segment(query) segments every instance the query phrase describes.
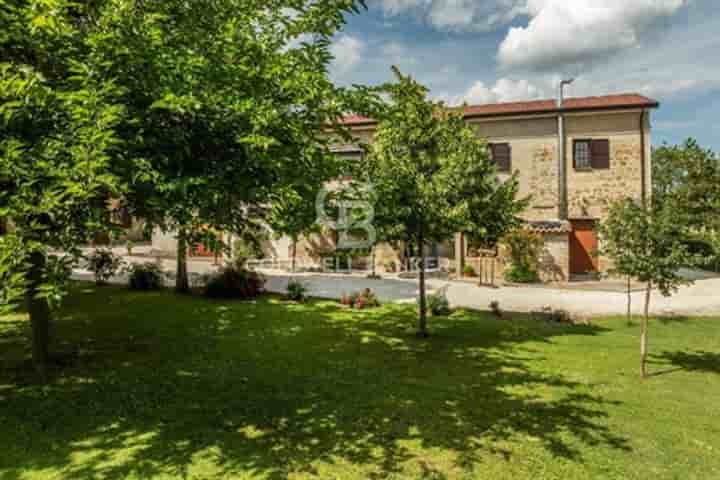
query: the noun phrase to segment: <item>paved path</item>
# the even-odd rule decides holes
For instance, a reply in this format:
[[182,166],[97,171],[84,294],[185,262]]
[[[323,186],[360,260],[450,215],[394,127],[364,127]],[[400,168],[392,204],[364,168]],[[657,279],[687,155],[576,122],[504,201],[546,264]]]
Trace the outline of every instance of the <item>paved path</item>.
[[[585,290],[530,286],[526,287],[504,287],[498,288],[480,287],[471,283],[433,279],[428,279],[429,290],[445,288],[451,305],[487,310],[491,301],[498,301],[504,311],[530,312],[548,306],[578,315],[596,316],[601,315],[624,315],[627,309],[627,293],[616,291]],[[307,273],[290,274],[275,270],[261,270],[268,278],[267,289],[272,292],[283,293],[290,278],[296,278],[308,286],[311,295],[324,298],[338,299],[344,294],[371,288],[381,300],[396,302],[414,302],[418,293],[417,280],[391,278],[372,280],[359,275]],[[669,298],[664,298],[657,292],[653,292],[651,311],[653,315],[685,315],[720,316],[720,278],[701,278],[693,286],[682,287],[678,293]],[[210,261],[189,261],[190,272],[205,273],[217,268]],[[631,294],[633,313],[642,314],[645,292],[635,291]],[[174,271],[174,260],[163,260],[163,269]],[[84,279],[91,279],[89,272],[78,270],[74,277]],[[133,257],[125,260],[136,262],[148,261],[147,258]],[[126,279],[116,278],[113,282],[124,283]]]
[[[504,311],[530,312],[548,306],[575,314],[591,316],[604,315],[624,315],[627,310],[627,294],[619,292],[581,290],[530,286],[526,287],[502,287],[498,288],[480,287],[471,283],[429,279],[428,284],[431,290],[445,288],[451,305],[487,310],[491,301],[497,300]],[[291,275],[274,271],[263,271],[268,277],[268,290],[282,293],[290,278],[295,278],[307,284],[311,294],[325,298],[340,298],[342,294],[369,288],[373,289],[380,298],[386,301],[414,302],[418,292],[417,281],[392,279],[374,280],[352,276],[316,274],[299,274]],[[699,280],[692,286],[682,288],[674,297],[664,298],[657,292],[653,292],[651,307],[653,315],[720,315],[720,278]],[[631,294],[634,314],[642,314],[645,292],[636,291]]]

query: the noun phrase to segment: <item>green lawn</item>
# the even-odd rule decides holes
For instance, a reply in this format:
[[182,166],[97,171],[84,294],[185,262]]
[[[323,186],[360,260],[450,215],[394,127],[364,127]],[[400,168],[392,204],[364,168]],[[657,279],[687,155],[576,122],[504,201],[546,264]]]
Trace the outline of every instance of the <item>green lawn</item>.
[[270,297],[253,303],[216,302],[164,293],[133,293],[114,287],[81,287],[70,297],[53,329],[58,366],[53,381],[45,387],[31,383],[28,371],[28,324],[22,315],[0,319],[0,479],[168,478],[469,479],[720,479],[720,321],[716,319],[681,319],[651,323],[652,379],[642,383],[638,377],[638,328],[620,319],[599,320],[595,326],[570,327],[517,318],[497,320],[486,314],[459,312],[446,319],[431,319],[432,338],[424,340],[414,338],[412,306],[390,306],[371,312],[353,313],[327,301],[295,306]]

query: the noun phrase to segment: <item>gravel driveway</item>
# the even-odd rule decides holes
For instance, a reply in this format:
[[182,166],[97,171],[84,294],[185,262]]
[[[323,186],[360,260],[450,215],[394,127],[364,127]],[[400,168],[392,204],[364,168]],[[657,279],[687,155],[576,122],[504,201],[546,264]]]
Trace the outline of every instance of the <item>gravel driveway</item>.
[[[487,310],[491,301],[498,301],[504,311],[528,312],[549,306],[555,309],[562,309],[576,315],[591,316],[624,315],[627,309],[627,294],[620,291],[603,291],[600,284],[597,290],[564,289],[559,287],[502,287],[498,288],[480,287],[471,283],[433,279],[428,279],[428,290],[446,289],[448,298],[453,306]],[[283,293],[290,278],[296,278],[308,286],[311,295],[324,298],[338,299],[344,294],[370,288],[384,301],[401,302],[414,302],[418,293],[417,280],[391,278],[372,280],[359,275],[308,273],[290,274],[276,270],[261,270],[268,278],[267,287],[269,291]],[[653,292],[651,311],[653,315],[720,316],[720,278],[708,275],[694,275],[698,279],[693,286],[682,287],[678,293],[669,298],[664,298],[657,292]],[[210,261],[189,261],[190,272],[205,273],[217,268]],[[638,314],[643,313],[644,291],[635,291],[631,294],[633,313]],[[77,270],[74,276],[79,279],[93,279],[88,271]],[[174,260],[164,260],[163,269],[174,271]],[[146,258],[125,258],[134,262],[150,260]],[[125,279],[117,278],[113,282],[124,283]]]

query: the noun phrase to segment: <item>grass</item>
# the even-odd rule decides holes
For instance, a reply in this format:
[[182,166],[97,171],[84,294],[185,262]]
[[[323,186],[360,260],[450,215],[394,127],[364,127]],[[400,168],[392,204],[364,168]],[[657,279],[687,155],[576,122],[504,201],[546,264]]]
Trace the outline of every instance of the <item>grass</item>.
[[535,322],[521,316],[500,320],[485,314],[460,311],[447,318],[431,318],[431,339],[414,338],[412,306],[388,306],[372,311],[352,312],[327,301],[295,305],[267,297],[252,303],[210,301],[161,293],[132,293],[118,288],[80,286],[70,297],[54,325],[54,351],[59,353],[51,384],[35,385],[29,372],[27,319],[20,315],[0,319],[0,479],[119,478],[420,479],[701,479],[720,478],[720,322],[714,319],[682,319],[652,322],[653,378],[642,383],[638,377],[638,327],[610,318],[591,326],[568,326]]

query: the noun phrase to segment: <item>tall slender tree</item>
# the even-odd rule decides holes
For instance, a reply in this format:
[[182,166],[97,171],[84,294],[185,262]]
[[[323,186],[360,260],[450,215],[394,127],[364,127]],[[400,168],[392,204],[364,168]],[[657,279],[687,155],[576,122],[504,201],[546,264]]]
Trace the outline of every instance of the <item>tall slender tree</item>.
[[428,336],[425,272],[426,262],[425,248],[431,243],[448,241],[458,231],[484,231],[487,236],[499,237],[518,223],[517,214],[523,209],[523,203],[515,199],[518,178],[514,177],[503,183],[498,179],[495,167],[489,157],[487,145],[465,121],[459,111],[445,108],[443,104],[429,100],[426,88],[393,67],[397,82],[383,86],[389,100],[381,116],[367,162],[367,175],[373,184],[372,194],[376,224],[400,229],[406,240],[418,246],[419,263],[419,301],[418,336]]
[[600,225],[601,253],[612,260],[614,273],[637,279],[646,285],[644,312],[642,319],[640,340],[641,374],[642,378],[647,378],[648,332],[652,291],[656,288],[663,296],[671,296],[681,285],[693,283],[680,275],[680,268],[693,265],[694,260],[683,240],[686,236],[682,223],[677,221],[676,212],[668,205],[643,206],[630,199],[626,199],[613,204],[606,220]]

